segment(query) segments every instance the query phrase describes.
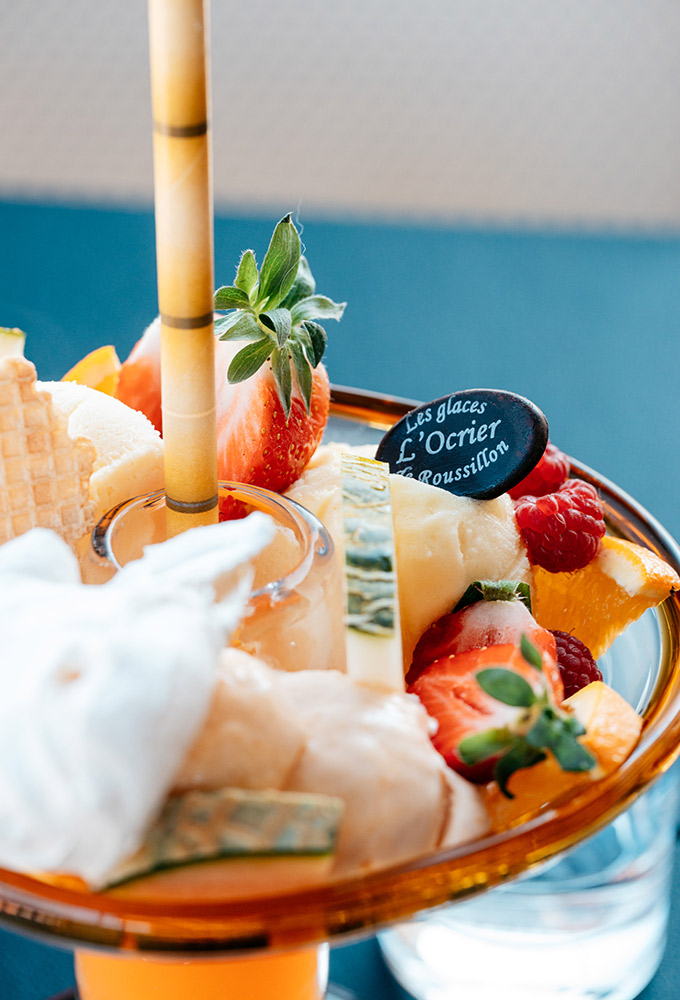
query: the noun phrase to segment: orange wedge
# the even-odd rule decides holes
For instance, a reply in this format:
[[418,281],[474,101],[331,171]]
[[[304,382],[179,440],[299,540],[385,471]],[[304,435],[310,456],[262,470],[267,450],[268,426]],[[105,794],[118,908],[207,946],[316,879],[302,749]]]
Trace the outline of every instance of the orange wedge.
[[514,772],[508,783],[508,788],[515,798],[506,798],[494,782],[485,788],[485,797],[493,831],[498,831],[523,822],[552,800],[602,777],[616,768],[628,757],[638,741],[642,725],[642,718],[617,692],[599,680],[586,686],[564,701],[562,707],[573,712],[586,730],[580,741],[596,757],[597,765],[588,772],[564,772],[551,754],[534,766]]
[[106,345],[96,349],[85,356],[68,372],[63,376],[62,381],[74,381],[80,384],[96,389],[109,395],[114,395],[121,365],[115,349],[112,345]]
[[582,569],[571,573],[551,573],[539,567],[534,567],[533,614],[541,626],[573,634],[587,645],[596,659],[606,651],[617,636],[646,610],[659,604],[680,587],[680,577],[666,562],[653,552],[627,540],[605,535],[596,559]]

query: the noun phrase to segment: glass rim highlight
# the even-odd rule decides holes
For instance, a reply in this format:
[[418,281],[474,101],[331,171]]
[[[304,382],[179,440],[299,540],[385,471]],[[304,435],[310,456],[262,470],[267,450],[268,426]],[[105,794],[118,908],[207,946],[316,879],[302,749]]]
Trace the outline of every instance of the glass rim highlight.
[[[253,590],[249,599],[251,603],[259,604],[264,601],[274,603],[293,591],[306,576],[315,554],[322,556],[333,553],[333,542],[323,523],[312,513],[293,500],[263,488],[235,482],[219,481],[217,495],[221,498],[227,494],[238,501],[255,506],[260,510],[271,514],[278,522],[291,529],[300,548],[300,559],[290,571],[278,579]],[[123,568],[114,551],[113,536],[117,527],[129,513],[142,508],[161,509],[165,502],[165,494],[162,489],[154,492],[124,501],[105,514],[92,531],[92,546],[99,557],[107,560],[117,570]]]

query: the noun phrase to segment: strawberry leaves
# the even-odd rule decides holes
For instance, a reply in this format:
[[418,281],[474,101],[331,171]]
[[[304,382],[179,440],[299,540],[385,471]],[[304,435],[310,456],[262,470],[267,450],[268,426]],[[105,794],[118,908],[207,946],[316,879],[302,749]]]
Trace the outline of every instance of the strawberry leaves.
[[313,380],[312,371],[321,362],[327,343],[326,331],[316,320],[341,319],[346,303],[336,303],[328,297],[316,294],[316,285],[307,260],[302,254],[299,235],[289,213],[276,226],[260,270],[252,250],[246,250],[241,257],[233,285],[220,287],[215,293],[214,308],[228,313],[215,321],[216,336],[224,340],[247,340],[251,342],[234,357],[226,374],[232,384],[249,378],[269,360],[280,400],[288,419],[292,405],[293,373],[307,412],[310,412]]
[[[513,725],[488,729],[466,737],[458,744],[457,751],[462,761],[469,767],[498,756],[493,772],[500,789],[507,798],[514,798],[507,786],[512,773],[522,768],[530,767],[546,758],[548,749],[552,753],[563,770],[579,772],[589,770],[595,766],[596,759],[577,739],[586,732],[575,717],[557,708],[549,702],[545,688],[538,694],[523,677],[512,670],[499,666],[476,671],[475,677],[478,684],[490,697],[504,704],[524,710]],[[540,673],[542,669],[541,654],[524,634],[521,639],[520,650],[525,661]]]
[[258,299],[259,304],[275,308],[286,296],[292,287],[297,274],[301,251],[299,235],[289,213],[276,226],[260,271]]
[[315,368],[321,360],[325,351],[327,340],[327,336],[323,327],[316,323],[311,321],[307,321],[300,324],[306,336],[304,342],[309,344],[308,356],[311,351],[312,365]]
[[[242,255],[238,266],[234,285],[244,292],[248,298],[258,282],[258,271],[255,257],[252,250],[246,250]],[[221,308],[216,305],[215,308]]]
[[242,349],[233,359],[228,370],[228,380],[235,383],[243,381],[250,377],[257,371],[272,352],[270,342],[263,340],[259,340]]
[[478,580],[470,584],[454,608],[455,612],[481,601],[508,601],[521,600],[531,613],[531,600],[529,584],[521,581],[505,580],[496,581],[492,580]]

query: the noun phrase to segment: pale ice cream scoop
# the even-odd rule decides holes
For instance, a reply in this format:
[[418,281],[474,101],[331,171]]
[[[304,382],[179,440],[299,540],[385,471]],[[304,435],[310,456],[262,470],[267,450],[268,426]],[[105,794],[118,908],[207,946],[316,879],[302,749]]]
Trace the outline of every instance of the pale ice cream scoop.
[[[272,539],[273,527],[267,516],[256,513],[244,520],[198,528],[153,548],[144,558],[120,571],[110,583],[95,587],[79,583],[77,562],[68,546],[52,533],[37,528],[0,547],[0,799],[0,865],[16,869],[74,873],[95,883],[136,847],[163,802],[174,777],[204,719],[213,694],[218,656],[242,613],[252,580],[249,560]],[[216,580],[221,598],[216,604]]]
[[337,670],[310,670],[293,673],[276,671],[242,651],[228,648],[220,657],[219,680],[206,721],[177,776],[177,790],[231,786],[253,789],[275,788],[281,790],[328,794],[344,801],[334,873],[373,869],[405,860],[447,844],[459,843],[483,835],[489,823],[478,789],[448,769],[430,741],[431,720],[415,696],[396,693],[388,694],[362,685]]

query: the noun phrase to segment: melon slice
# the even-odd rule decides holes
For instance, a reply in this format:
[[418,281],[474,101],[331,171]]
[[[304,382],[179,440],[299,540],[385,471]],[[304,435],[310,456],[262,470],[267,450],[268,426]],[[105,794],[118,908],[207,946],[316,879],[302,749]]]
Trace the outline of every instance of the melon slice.
[[266,790],[260,791],[226,788],[212,791],[195,790],[170,798],[139,849],[110,874],[106,884],[99,887],[122,895],[150,899],[188,899],[233,898],[295,886],[309,885],[321,880],[330,873],[343,806],[338,797]]
[[343,525],[343,540],[345,576],[347,670],[356,682],[388,690],[403,691],[404,682],[396,572],[389,467],[372,459],[347,453],[341,459]]

